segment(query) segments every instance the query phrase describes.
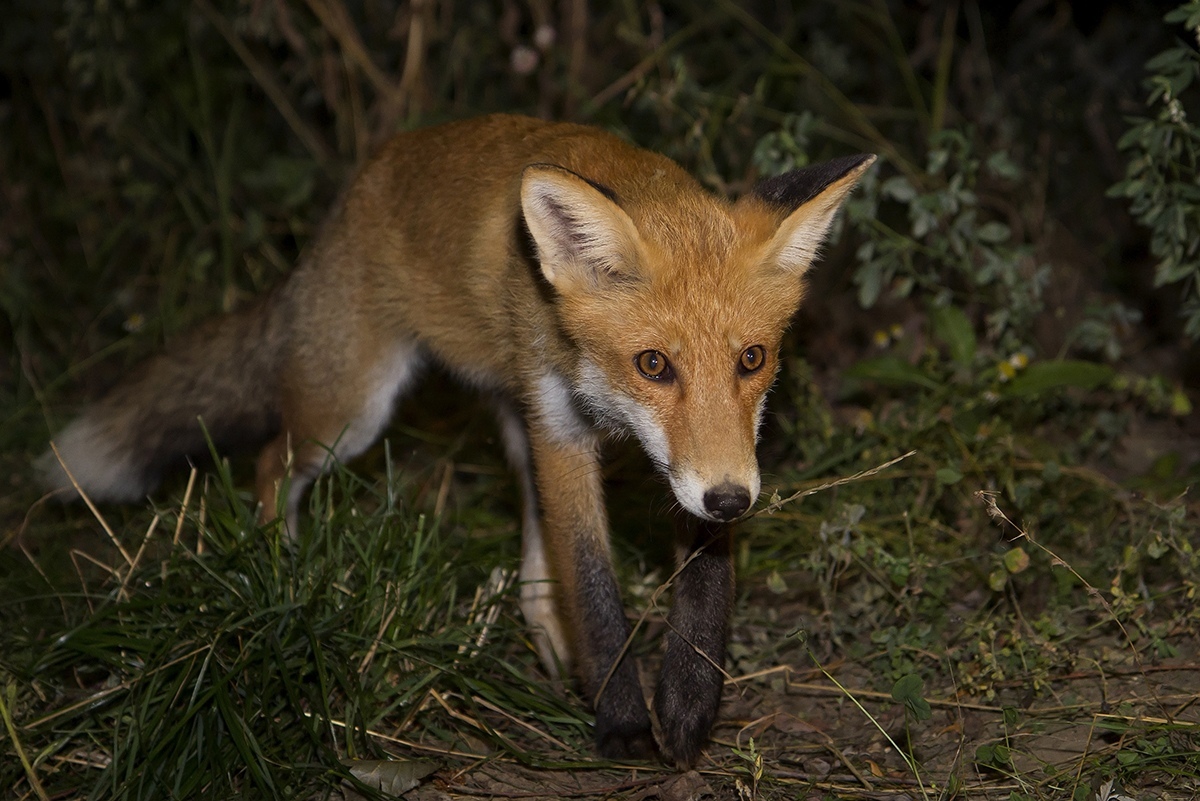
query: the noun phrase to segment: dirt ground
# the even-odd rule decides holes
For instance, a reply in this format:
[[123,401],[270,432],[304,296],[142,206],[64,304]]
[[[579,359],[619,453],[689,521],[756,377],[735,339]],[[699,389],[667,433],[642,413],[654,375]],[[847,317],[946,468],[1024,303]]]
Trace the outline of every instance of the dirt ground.
[[[695,771],[682,774],[654,764],[613,768],[578,761],[579,754],[562,754],[571,764],[561,769],[528,767],[481,752],[478,759],[450,759],[407,797],[424,801],[475,798],[610,798],[682,801],[696,799],[1073,798],[1103,801],[1151,798],[1166,801],[1193,799],[1200,795],[1200,777],[1155,772],[1145,764],[1115,780],[1099,767],[1125,748],[1171,748],[1194,741],[1200,722],[1200,654],[1196,641],[1181,636],[1172,641],[1180,653],[1172,658],[1137,664],[1129,648],[1102,637],[1080,645],[1072,656],[1081,669],[1054,677],[1042,688],[1017,679],[999,684],[990,700],[956,692],[949,669],[938,676],[946,683],[924,688],[933,715],[927,720],[906,724],[904,709],[858,664],[842,662],[825,666],[832,678],[815,668],[783,663],[729,679],[713,740]],[[896,746],[909,749],[918,771],[911,770]],[[750,741],[761,758],[757,783]],[[643,676],[655,675],[649,658],[642,663]],[[1169,730],[1182,734],[1178,740],[1160,733]]]

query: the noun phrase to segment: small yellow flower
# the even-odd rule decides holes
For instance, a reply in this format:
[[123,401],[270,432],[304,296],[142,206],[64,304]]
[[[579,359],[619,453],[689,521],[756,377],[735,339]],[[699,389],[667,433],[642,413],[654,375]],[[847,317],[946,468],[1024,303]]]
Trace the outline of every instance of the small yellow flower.
[[1017,369],[1012,363],[1011,358],[1011,360],[1000,362],[997,366],[1001,383],[1012,379],[1016,375]]
[[873,342],[876,347],[881,348],[886,348],[890,341],[890,337],[887,331],[880,329],[874,332],[873,337]]
[[1009,357],[1008,362],[1014,370],[1018,371],[1025,368],[1029,362],[1029,357],[1023,352],[1017,352]]

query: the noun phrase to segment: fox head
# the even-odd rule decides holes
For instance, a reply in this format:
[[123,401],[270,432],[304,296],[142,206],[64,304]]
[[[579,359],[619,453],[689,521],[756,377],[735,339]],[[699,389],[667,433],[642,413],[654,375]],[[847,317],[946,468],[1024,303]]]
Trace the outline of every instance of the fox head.
[[574,393],[602,425],[634,434],[668,481],[677,500],[689,513],[712,521],[729,521],[748,511],[761,486],[755,450],[766,397],[777,371],[779,342],[804,293],[804,279],[840,205],[875,157],[861,154],[802,169],[763,182],[734,204],[710,194],[682,175],[639,176],[614,190],[559,166],[536,164],[524,169],[520,199],[526,224],[536,246],[541,272],[556,292],[560,324],[580,353],[572,383]]

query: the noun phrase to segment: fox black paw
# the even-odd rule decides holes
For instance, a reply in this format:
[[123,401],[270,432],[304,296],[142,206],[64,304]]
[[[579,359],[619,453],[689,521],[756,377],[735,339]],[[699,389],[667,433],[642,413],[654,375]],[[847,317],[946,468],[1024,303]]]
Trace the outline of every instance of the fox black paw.
[[[654,701],[654,711],[660,727],[660,745],[664,760],[682,769],[693,767],[709,737],[717,715],[723,682],[721,674],[706,663],[699,663],[689,666],[676,663],[665,665]],[[679,668],[668,672],[667,666]]]
[[643,721],[610,721],[603,723],[597,719],[596,737],[597,749],[600,755],[609,759],[630,759],[645,760],[654,759],[656,755],[656,748],[648,717]]
[[661,732],[661,748],[664,761],[682,770],[692,768],[698,760],[703,749],[708,740],[716,714],[691,714],[685,714],[682,719],[672,720],[663,718],[660,712]]

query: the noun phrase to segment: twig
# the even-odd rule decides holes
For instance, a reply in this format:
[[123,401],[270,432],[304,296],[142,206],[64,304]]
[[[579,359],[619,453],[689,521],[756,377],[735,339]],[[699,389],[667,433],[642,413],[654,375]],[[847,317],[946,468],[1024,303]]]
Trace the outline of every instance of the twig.
[[833,738],[826,735],[828,741],[825,744],[826,749],[836,757],[859,782],[864,787],[869,790],[874,789],[867,779],[850,761],[840,748],[839,750],[834,744]]
[[775,52],[795,66],[803,76],[815,81],[826,95],[846,116],[860,135],[886,156],[887,160],[908,176],[920,175],[921,171],[895,147],[892,141],[882,134],[859,105],[853,102],[822,72],[805,59],[787,42],[751,13],[732,0],[721,0],[720,5],[732,17],[738,20],[746,29],[769,45]]
[[901,756],[914,776],[923,797],[928,799],[929,795],[923,783],[918,766],[914,758],[897,744],[888,732],[866,709],[859,701],[855,694],[851,692],[838,682],[832,674],[822,668],[814,653],[809,649],[809,655],[828,679],[836,685],[867,718],[891,745],[895,752]]
[[128,690],[138,681],[152,677],[158,673],[194,657],[198,654],[209,649],[207,645],[192,650],[160,666],[156,667],[118,684],[98,691],[69,705],[55,710],[41,717],[27,723],[21,728],[31,730],[81,708],[95,705],[112,694]]
[[118,599],[129,600],[128,585],[145,551],[146,547],[159,523],[160,519],[160,515],[156,513],[153,518],[148,528],[141,544],[121,583],[118,593]]
[[127,564],[132,567],[133,559],[121,544],[113,531],[91,500],[81,487],[70,469],[62,458],[56,445],[52,440],[50,447],[56,458],[72,485],[121,554]]
[[614,785],[570,791],[560,787],[529,791],[500,791],[494,788],[476,788],[460,786],[453,786],[448,789],[455,795],[477,796],[491,798],[518,799],[541,799],[549,797],[556,797],[561,799],[574,798],[584,798],[596,796],[605,797],[612,797],[625,791],[667,782],[661,776],[638,779],[633,779]]
[[192,0],[195,5],[235,52],[290,127],[328,176],[336,175],[333,158],[321,138],[303,121],[274,76],[250,51],[240,39],[229,23],[208,0]]
[[666,591],[689,564],[693,561],[707,548],[710,543],[706,543],[693,550],[686,559],[682,561],[668,578],[654,590],[645,608],[635,623],[600,685],[592,700],[593,708],[597,706],[612,676],[627,653],[636,634],[647,618],[651,610],[656,609],[658,598]]
[[[398,611],[398,607],[393,603],[381,622],[377,633],[358,667],[358,674],[364,674],[374,658],[387,630]],[[389,582],[385,590],[384,604],[387,605],[390,597],[393,584]]]
[[[837,683],[828,672],[823,670],[824,675],[829,676],[831,681],[835,681],[836,687],[810,683],[787,682],[787,689],[833,695],[841,695],[847,692],[846,688],[842,685]],[[1002,707],[968,703],[955,699],[941,699],[927,698],[926,701],[932,706],[936,706],[957,709],[967,709],[986,712],[999,713],[1003,711]],[[860,689],[854,689],[853,692],[856,696],[894,703],[894,699],[890,693]]]
[[519,718],[510,712],[477,695],[471,697],[475,703],[500,715],[517,725],[550,742],[565,752],[570,752],[572,749],[560,740],[530,723]]
[[375,64],[357,31],[344,5],[324,0],[307,0],[307,5],[317,17],[323,27],[338,43],[349,60],[361,70],[382,100],[384,111],[381,115],[384,127],[403,112],[408,84],[415,81],[419,69],[424,40],[422,15],[425,3],[421,0],[412,1],[408,48],[405,65],[399,86],[394,85],[389,76]]
[[386,113],[382,114],[381,125],[389,129],[396,119],[403,115],[406,110],[405,105],[412,106],[411,102],[424,62],[426,47],[425,22],[425,11],[429,0],[413,0],[410,4],[410,17],[404,64],[399,82],[398,88],[393,95],[388,96]]
[[179,542],[186,514],[195,484],[198,472],[195,466],[192,466],[185,492],[181,505],[172,541],[172,546],[177,546]]
[[[687,566],[705,550],[710,543],[706,543],[693,551],[651,595],[646,607],[636,621],[612,665],[611,665],[593,699],[593,705],[598,703],[616,669],[628,651],[633,639],[652,609],[656,609],[658,600]],[[776,511],[784,505],[800,498],[828,489],[872,476],[915,454],[917,450],[913,450],[878,466],[851,476],[838,479],[813,488],[800,491],[789,497],[772,503],[762,509],[741,518],[737,522],[751,518],[763,513],[770,513]],[[722,669],[727,681],[732,679]]]
[[[446,747],[432,746],[393,736],[368,728],[363,728],[363,733],[373,738],[415,750],[439,755],[469,759],[478,759],[480,754],[465,752]],[[350,728],[344,720],[329,719],[327,724],[344,729]],[[320,716],[311,712],[303,712],[304,716],[308,718],[319,718]]]
[[812,488],[799,491],[786,498],[772,502],[766,506],[747,515],[743,519],[748,519],[764,514],[772,514],[788,504],[801,498],[829,489],[847,484],[873,476],[916,454],[917,450],[912,450],[902,455],[875,467],[850,476],[837,479]]
[[49,801],[49,797],[41,784],[33,765],[30,761],[18,736],[17,729],[13,722],[9,708],[4,697],[4,693],[0,693],[0,715],[3,719],[4,725],[9,737],[13,744],[31,787],[41,801]]
[[663,60],[666,55],[703,29],[700,23],[691,23],[670,37],[628,71],[601,90],[585,105],[582,115],[585,119],[594,115],[600,108],[641,79],[650,69]]
[[431,687],[428,691],[430,695],[443,709],[450,717],[474,728],[482,732],[490,734],[496,737],[515,753],[520,753],[521,749],[508,737],[476,718],[471,717],[450,706],[441,693]]

